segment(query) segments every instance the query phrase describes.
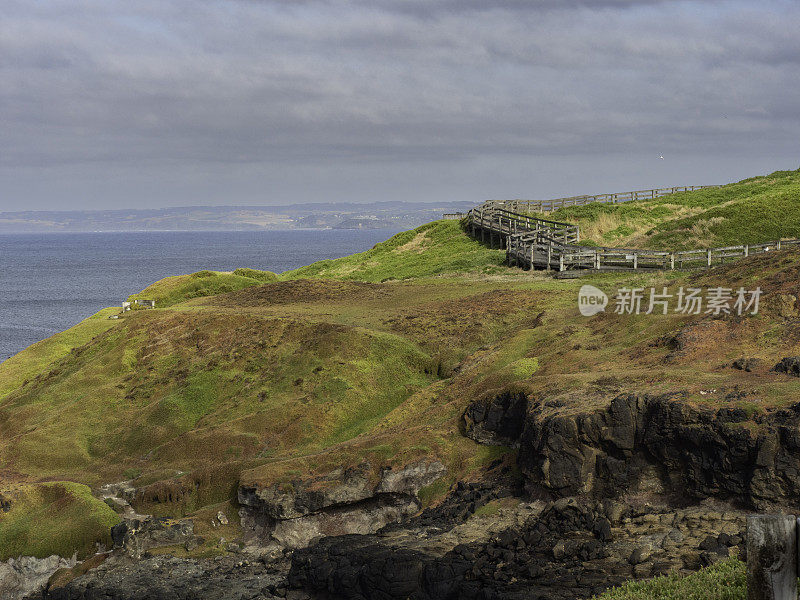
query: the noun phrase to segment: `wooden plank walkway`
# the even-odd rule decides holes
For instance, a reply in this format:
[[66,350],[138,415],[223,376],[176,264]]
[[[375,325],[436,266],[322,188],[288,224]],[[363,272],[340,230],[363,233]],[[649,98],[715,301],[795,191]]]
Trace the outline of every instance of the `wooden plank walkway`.
[[[508,265],[528,269],[540,269],[560,271],[579,270],[611,271],[616,270],[664,270],[706,268],[755,254],[777,250],[783,247],[800,244],[798,239],[778,240],[760,244],[747,244],[695,250],[679,251],[600,247],[580,245],[580,233],[577,225],[545,219],[511,209],[520,207],[505,201],[487,201],[468,212],[464,220],[465,225],[471,235],[494,247],[505,248]],[[719,186],[692,186],[679,188],[668,188],[628,193],[628,201],[645,198],[659,197],[668,194],[662,192],[672,193]],[[577,197],[583,199],[616,196],[618,195],[605,195]],[[556,202],[572,200],[568,198],[551,201]],[[529,201],[509,201],[515,203]]]
[[489,200],[495,206],[502,206],[511,211],[521,213],[529,213],[533,212],[544,213],[551,212],[569,206],[579,206],[595,202],[616,204],[631,201],[658,198],[677,193],[704,189],[721,187],[718,185],[710,185],[706,186],[689,186],[666,188],[659,188],[619,193],[575,196],[548,200]]

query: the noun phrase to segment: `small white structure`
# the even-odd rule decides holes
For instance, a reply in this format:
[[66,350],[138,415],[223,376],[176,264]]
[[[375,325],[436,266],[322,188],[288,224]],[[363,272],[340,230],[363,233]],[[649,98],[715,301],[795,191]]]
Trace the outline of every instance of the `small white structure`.
[[122,302],[122,311],[125,312],[132,310],[133,306],[131,305],[135,304],[144,308],[155,308],[155,300],[137,299],[132,302],[128,301]]

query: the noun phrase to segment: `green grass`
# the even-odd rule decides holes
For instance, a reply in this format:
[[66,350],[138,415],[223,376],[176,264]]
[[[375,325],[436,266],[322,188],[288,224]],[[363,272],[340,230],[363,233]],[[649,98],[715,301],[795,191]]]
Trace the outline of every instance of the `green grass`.
[[[119,328],[99,337],[39,379],[17,389],[0,406],[0,456],[21,471],[40,477],[70,477],[90,484],[136,470],[171,467],[185,471],[235,460],[248,461],[266,448],[279,455],[316,451],[362,434],[416,391],[430,384],[436,377],[433,359],[414,343],[399,335],[357,327],[204,311],[188,312],[151,310],[132,313],[121,320]],[[139,457],[150,453],[151,461],[141,461]]]
[[466,235],[457,221],[443,220],[426,224],[413,230],[400,233],[364,252],[337,259],[320,261],[282,274],[281,279],[313,278],[333,278],[371,282],[376,282],[435,276],[445,274],[470,273],[489,273],[501,271],[505,256],[504,251],[490,249]]
[[69,355],[72,350],[86,344],[93,338],[114,327],[119,322],[108,317],[119,312],[119,308],[107,308],[84,320],[78,324],[62,332],[36,343],[8,359],[0,364],[0,400],[10,392],[20,386],[26,381],[32,380],[49,370],[48,366]]
[[206,270],[187,275],[182,275],[167,277],[149,286],[140,292],[131,295],[128,300],[132,301],[138,299],[155,300],[157,308],[164,308],[193,298],[211,296],[234,291],[256,285],[260,285],[277,277],[273,273],[266,271],[258,271],[251,269],[238,269],[232,273],[225,273]]
[[253,279],[264,282],[274,281],[278,279],[278,275],[275,272],[254,269],[250,268],[237,268],[232,273],[233,275]]
[[745,600],[747,596],[746,591],[746,564],[737,560],[726,560],[686,576],[671,574],[645,581],[628,582],[603,594],[596,596],[596,600]]
[[119,522],[120,518],[110,507],[92,496],[88,487],[72,482],[50,482],[41,484],[21,486],[8,495],[12,500],[12,509],[7,513],[0,512],[0,560],[21,556],[32,556],[43,558],[53,554],[68,557],[77,552],[80,559],[95,552],[97,542],[110,546],[110,527]]
[[755,177],[725,186],[675,194],[656,199],[621,203],[617,205],[598,203],[560,209],[550,214],[548,218],[578,223],[586,243],[610,246],[630,246],[657,249],[690,249],[765,242],[783,238],[800,238],[800,169],[795,171],[779,171],[766,176]]

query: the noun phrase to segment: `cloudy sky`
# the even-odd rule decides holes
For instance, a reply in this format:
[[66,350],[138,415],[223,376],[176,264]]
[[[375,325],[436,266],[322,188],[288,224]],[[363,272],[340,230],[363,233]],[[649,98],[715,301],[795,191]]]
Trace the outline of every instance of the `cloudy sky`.
[[719,183],[800,165],[800,3],[795,0],[216,0],[1,0],[0,5],[0,210],[152,207],[203,204],[281,204],[300,201],[465,200],[518,197],[541,198],[675,185]]

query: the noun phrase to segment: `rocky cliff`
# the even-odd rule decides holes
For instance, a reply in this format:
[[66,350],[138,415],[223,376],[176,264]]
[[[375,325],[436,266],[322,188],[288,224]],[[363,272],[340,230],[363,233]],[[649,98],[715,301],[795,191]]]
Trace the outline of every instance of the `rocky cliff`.
[[742,408],[698,406],[684,400],[681,392],[657,396],[629,394],[614,397],[607,407],[586,412],[564,409],[554,402],[530,400],[524,420],[520,420],[519,407],[504,396],[469,407],[464,416],[466,434],[479,441],[506,438],[510,430],[520,431],[512,443],[519,446],[519,466],[524,477],[526,490],[535,497],[553,498],[582,495],[598,498],[617,498],[636,493],[669,500],[672,504],[685,505],[712,498],[750,509],[767,510],[774,506],[793,507],[799,506],[800,478],[800,405],[750,414]]
[[407,465],[401,469],[382,468],[376,481],[372,481],[370,465],[364,464],[345,469],[338,469],[323,476],[262,487],[255,484],[239,486],[238,497],[241,508],[240,513],[245,542],[253,552],[277,554],[286,549],[293,549],[307,546],[311,540],[324,536],[373,533],[387,524],[399,521],[418,512],[421,507],[417,494],[421,488],[431,484],[446,473],[446,468],[439,461],[424,461]]
[[[446,474],[438,462],[417,462],[400,469],[382,469],[376,479],[367,464],[281,485],[239,487],[239,498],[247,545],[239,563],[183,562],[145,555],[143,564],[117,557],[100,569],[50,592],[47,597],[68,600],[110,597],[133,598],[131,590],[141,590],[147,568],[171,573],[158,590],[166,599],[192,574],[203,575],[203,597],[217,597],[230,578],[242,577],[235,588],[248,591],[242,597],[435,599],[446,598],[536,598],[558,600],[588,597],[623,581],[671,572],[690,572],[724,558],[742,557],[746,509],[796,504],[800,405],[751,415],[740,409],[695,406],[676,393],[655,396],[630,394],[617,395],[603,408],[580,411],[518,395],[505,395],[471,404],[462,415],[464,432],[484,443],[511,443],[519,447],[516,467],[499,462],[483,474],[483,482],[454,485],[443,503],[414,516],[419,510],[418,490]],[[258,577],[264,577],[271,583],[258,589]]]

